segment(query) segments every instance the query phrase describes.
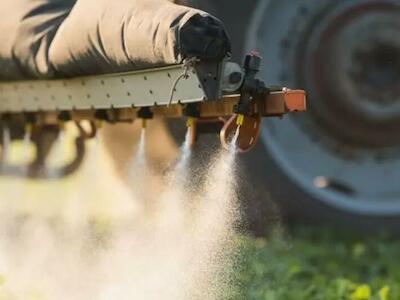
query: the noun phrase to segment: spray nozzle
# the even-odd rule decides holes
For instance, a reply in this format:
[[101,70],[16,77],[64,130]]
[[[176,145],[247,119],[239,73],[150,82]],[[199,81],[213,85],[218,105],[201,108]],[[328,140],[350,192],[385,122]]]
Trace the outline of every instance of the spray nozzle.
[[185,116],[195,118],[200,118],[200,110],[198,104],[194,103],[187,104],[183,111]]
[[141,119],[142,119],[142,127],[144,130],[147,126],[147,120],[152,119],[154,115],[152,111],[151,111],[149,107],[142,107],[137,113],[137,117]]
[[103,126],[103,121],[101,120],[96,120],[95,122],[95,126],[97,129],[101,129]]
[[238,114],[237,116],[236,125],[240,127],[241,126],[243,125],[245,116],[242,114]]
[[154,115],[152,111],[151,111],[149,107],[142,107],[142,109],[141,107],[137,113],[137,117],[141,119],[152,119]]
[[26,123],[25,126],[25,132],[27,133],[31,133],[33,128],[33,125],[30,123]]
[[150,109],[149,107],[143,107],[138,111],[137,115],[139,119],[140,118],[142,122],[142,127],[144,130],[147,126],[147,120],[152,119],[153,117],[153,113]]
[[142,129],[146,129],[147,127],[147,119],[143,119],[141,120],[142,124]]
[[66,126],[67,121],[66,123],[66,121],[60,121],[59,126],[60,126],[60,130],[65,130]]
[[194,126],[194,118],[192,117],[188,117],[186,124],[187,127],[190,128]]

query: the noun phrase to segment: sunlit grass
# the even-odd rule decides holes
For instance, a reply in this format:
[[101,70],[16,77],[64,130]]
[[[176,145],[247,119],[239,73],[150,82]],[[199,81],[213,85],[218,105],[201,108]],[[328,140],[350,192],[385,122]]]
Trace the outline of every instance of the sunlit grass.
[[267,300],[307,300],[311,299],[336,300],[346,299],[351,300],[395,300],[400,299],[400,261],[398,256],[400,252],[400,241],[384,235],[362,236],[333,230],[301,226],[293,229],[289,235],[279,233],[268,239],[260,239],[244,238],[241,242],[242,254],[241,258],[242,269],[237,273],[241,292],[232,299]]

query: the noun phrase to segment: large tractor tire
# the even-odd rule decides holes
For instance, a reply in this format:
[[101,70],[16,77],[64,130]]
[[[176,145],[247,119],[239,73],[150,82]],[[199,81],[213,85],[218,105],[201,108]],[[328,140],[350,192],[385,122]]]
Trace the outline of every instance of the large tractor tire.
[[233,39],[234,58],[239,58],[247,51],[257,49],[264,57],[264,65],[261,75],[269,84],[305,89],[308,94],[308,110],[306,114],[289,116],[281,120],[264,120],[260,146],[256,151],[243,158],[253,182],[261,193],[257,202],[272,198],[280,205],[286,216],[307,221],[329,222],[337,225],[362,229],[388,229],[400,232],[400,0],[394,0],[332,0],[268,1],[222,0],[218,1],[196,1],[203,8],[209,6],[224,22]]

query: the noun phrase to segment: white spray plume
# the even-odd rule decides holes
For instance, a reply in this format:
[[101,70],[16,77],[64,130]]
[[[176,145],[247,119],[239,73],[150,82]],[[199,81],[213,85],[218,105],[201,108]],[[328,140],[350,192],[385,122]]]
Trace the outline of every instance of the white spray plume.
[[[83,169],[76,175],[66,180],[49,183],[37,183],[8,180],[0,181],[0,191],[3,195],[0,205],[0,299],[15,300],[72,300],[160,300],[215,300],[221,298],[221,291],[229,281],[232,249],[238,212],[235,176],[235,151],[220,151],[206,168],[202,182],[193,182],[189,171],[190,149],[187,142],[182,146],[179,160],[173,169],[165,175],[152,174],[145,159],[145,132],[132,163],[132,178],[130,186],[121,181],[115,173],[111,162],[100,144],[93,143]],[[8,198],[14,193],[6,192],[13,188],[21,189],[19,199]]]

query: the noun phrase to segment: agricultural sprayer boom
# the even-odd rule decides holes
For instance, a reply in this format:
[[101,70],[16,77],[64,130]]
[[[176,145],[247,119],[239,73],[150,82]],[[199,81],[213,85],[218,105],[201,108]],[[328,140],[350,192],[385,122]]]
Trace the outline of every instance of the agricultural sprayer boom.
[[[247,54],[243,67],[227,59],[221,61],[209,60],[188,59],[182,64],[125,73],[64,79],[16,81],[0,82],[0,106],[3,152],[5,148],[5,133],[11,140],[24,138],[27,134],[36,147],[36,157],[23,176],[38,178],[46,176],[45,161],[51,147],[65,122],[75,122],[80,134],[76,139],[76,156],[74,160],[55,173],[65,176],[76,170],[84,158],[84,141],[94,137],[102,122],[116,123],[123,122],[133,122],[138,119],[142,120],[144,127],[147,120],[156,117],[174,118],[187,117],[192,143],[196,140],[197,127],[205,123],[214,123],[219,126],[222,145],[227,148],[229,138],[239,125],[240,132],[237,144],[239,152],[247,152],[255,145],[259,134],[261,117],[280,117],[288,113],[306,110],[305,92],[301,90],[294,90],[276,87],[267,87],[263,81],[257,78],[262,58],[256,53]],[[23,167],[9,166],[2,160],[2,174],[7,175],[19,175]],[[81,126],[85,120],[91,126]]]

